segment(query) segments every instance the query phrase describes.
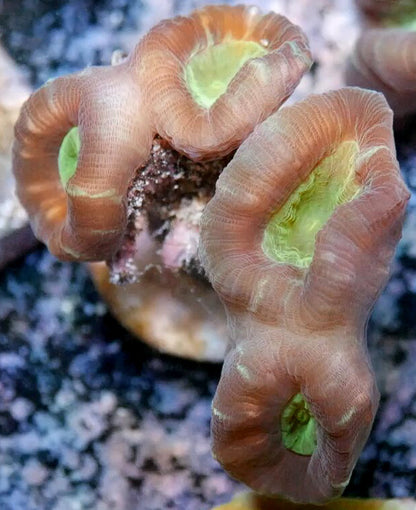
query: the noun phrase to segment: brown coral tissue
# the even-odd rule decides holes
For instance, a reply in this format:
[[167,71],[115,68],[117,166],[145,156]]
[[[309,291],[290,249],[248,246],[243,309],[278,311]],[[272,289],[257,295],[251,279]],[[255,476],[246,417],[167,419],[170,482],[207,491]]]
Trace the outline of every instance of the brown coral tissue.
[[346,80],[349,85],[355,85],[379,91],[383,93],[397,117],[403,117],[407,115],[416,113],[416,32],[397,28],[387,28],[383,29],[374,29],[365,31],[358,40],[354,51],[349,61],[346,74]]
[[379,397],[366,348],[366,324],[370,309],[389,275],[389,265],[399,238],[405,209],[409,194],[399,172],[392,133],[392,113],[382,95],[356,88],[348,88],[313,97],[280,110],[258,126],[241,146],[218,180],[216,193],[203,213],[200,254],[210,280],[226,307],[230,342],[219,385],[213,402],[212,433],[214,454],[229,473],[260,493],[284,496],[296,502],[323,503],[343,493],[372,425]]
[[159,23],[138,44],[127,58],[114,66],[92,67],[76,74],[52,80],[32,95],[23,108],[15,129],[14,164],[18,196],[28,211],[35,234],[62,260],[108,260],[114,255],[121,242],[126,225],[126,198],[128,187],[137,170],[143,167],[149,157],[153,140],[158,134],[176,150],[195,160],[219,158],[235,150],[257,124],[273,113],[291,93],[312,62],[304,33],[285,18],[274,13],[263,14],[255,7],[208,6],[185,17],[179,17]]

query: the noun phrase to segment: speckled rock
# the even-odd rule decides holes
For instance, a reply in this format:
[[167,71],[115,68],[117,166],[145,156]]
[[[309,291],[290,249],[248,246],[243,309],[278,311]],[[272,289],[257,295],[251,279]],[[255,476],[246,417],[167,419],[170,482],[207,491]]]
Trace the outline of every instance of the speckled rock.
[[25,261],[3,273],[0,280],[0,508],[9,510],[59,508],[67,510],[77,508],[114,509],[208,508],[231,493],[237,485],[228,478],[211,456],[209,436],[210,404],[219,374],[219,367],[193,364],[158,355],[133,339],[113,321],[94,291],[85,267],[58,262],[44,250],[28,255]]

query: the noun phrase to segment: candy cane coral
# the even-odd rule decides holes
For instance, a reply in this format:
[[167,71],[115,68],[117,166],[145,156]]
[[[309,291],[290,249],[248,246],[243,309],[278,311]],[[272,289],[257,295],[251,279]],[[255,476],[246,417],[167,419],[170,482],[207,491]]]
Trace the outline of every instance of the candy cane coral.
[[153,140],[157,134],[169,142],[173,148],[193,159],[214,159],[234,151],[257,124],[277,109],[291,93],[312,62],[304,34],[285,18],[273,13],[263,15],[255,8],[218,6],[205,8],[190,15],[162,22],[151,30],[141,41],[126,60],[112,67],[93,67],[71,76],[59,78],[47,83],[30,98],[23,108],[16,129],[16,141],[14,149],[14,170],[17,181],[17,192],[29,214],[35,234],[61,259],[78,260],[104,260],[112,257],[121,243],[126,225],[126,198],[128,187],[137,169],[143,166],[149,157]]
[[392,115],[382,94],[351,88],[308,98],[297,104],[278,111],[257,127],[239,149],[218,180],[215,195],[203,213],[200,255],[210,280],[225,305],[228,317],[230,343],[219,385],[214,399],[212,429],[214,454],[230,474],[261,493],[285,496],[297,502],[322,503],[342,493],[369,433],[378,404],[378,393],[365,346],[365,330],[369,312],[388,276],[389,264],[399,237],[405,208],[409,195],[399,172],[392,133]]

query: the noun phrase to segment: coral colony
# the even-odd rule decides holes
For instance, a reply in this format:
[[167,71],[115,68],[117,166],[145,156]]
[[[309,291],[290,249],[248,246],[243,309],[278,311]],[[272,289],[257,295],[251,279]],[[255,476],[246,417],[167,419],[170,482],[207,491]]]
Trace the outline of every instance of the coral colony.
[[[224,305],[228,321],[229,348],[212,408],[213,453],[231,475],[262,494],[282,496],[298,502],[323,503],[343,493],[372,424],[379,400],[365,345],[366,324],[371,308],[388,277],[389,265],[400,234],[408,193],[399,172],[392,131],[392,113],[382,94],[353,87],[309,97],[292,106],[279,109],[312,64],[305,34],[285,18],[275,13],[262,14],[256,7],[208,6],[188,16],[161,22],[142,39],[129,56],[111,67],[94,67],[46,83],[25,103],[15,129],[14,164],[18,195],[28,211],[34,232],[59,259],[108,262],[115,282],[139,280],[154,262],[147,260],[146,239],[156,244],[159,266],[206,283],[206,277]],[[357,49],[358,70],[380,60],[370,58],[372,49]],[[182,238],[190,240],[191,251],[182,256]]]

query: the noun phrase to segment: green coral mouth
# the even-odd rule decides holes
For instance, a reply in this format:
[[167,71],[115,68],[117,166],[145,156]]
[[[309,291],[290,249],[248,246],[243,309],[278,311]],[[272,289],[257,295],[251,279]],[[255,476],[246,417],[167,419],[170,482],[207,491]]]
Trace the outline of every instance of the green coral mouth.
[[312,260],[314,252],[316,235],[323,227],[338,206],[351,200],[360,192],[360,186],[355,179],[355,163],[359,148],[357,143],[353,141],[345,141],[332,154],[322,159],[306,180],[292,194],[287,201],[271,218],[266,226],[263,237],[262,246],[263,252],[270,258],[278,262],[292,265],[303,268],[308,267]]
[[291,399],[283,411],[281,419],[281,427],[283,444],[289,450],[298,454],[308,456],[312,455],[316,447],[317,442],[316,431],[316,421],[311,413],[307,404],[302,394],[298,393]]
[[230,40],[230,41],[208,46],[208,47],[194,54],[190,59],[185,68],[185,80],[187,87],[196,103],[205,108],[210,108],[221,95],[224,94],[229,84],[233,78],[247,61],[252,58],[261,57],[267,53],[267,50],[259,44],[253,41],[246,41]]
[[73,127],[65,136],[60,147],[58,158],[58,164],[60,180],[64,188],[65,188],[69,180],[76,172],[81,144],[78,127]]

